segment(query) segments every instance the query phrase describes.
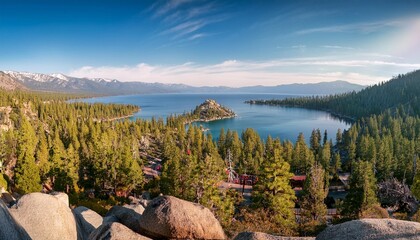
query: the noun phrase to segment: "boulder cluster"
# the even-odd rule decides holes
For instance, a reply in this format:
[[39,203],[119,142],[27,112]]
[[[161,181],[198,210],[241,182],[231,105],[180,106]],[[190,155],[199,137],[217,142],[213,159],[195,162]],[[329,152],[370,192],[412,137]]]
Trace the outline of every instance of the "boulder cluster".
[[[54,240],[58,239],[69,240],[135,240],[158,239],[225,239],[226,237],[220,224],[210,210],[202,206],[170,196],[160,196],[151,201],[142,200],[135,204],[112,207],[104,217],[88,208],[81,206],[70,210],[68,196],[63,193],[44,194],[40,193],[32,193],[23,196],[16,202],[7,202],[8,206],[0,199],[0,239],[15,240],[28,240]],[[238,240],[276,240],[343,239],[420,239],[420,223],[389,219],[360,219],[328,227],[316,237],[281,237],[258,232],[241,232],[233,239]]]
[[104,217],[85,207],[81,206],[74,209],[70,209],[67,195],[62,193],[52,194],[32,193],[23,196],[10,208],[0,199],[0,239],[16,240],[20,239],[47,240],[61,239],[66,240],[136,240],[155,239],[225,239],[226,237],[220,224],[210,210],[202,206],[170,196],[160,196],[151,201],[145,201],[135,205],[113,206]]

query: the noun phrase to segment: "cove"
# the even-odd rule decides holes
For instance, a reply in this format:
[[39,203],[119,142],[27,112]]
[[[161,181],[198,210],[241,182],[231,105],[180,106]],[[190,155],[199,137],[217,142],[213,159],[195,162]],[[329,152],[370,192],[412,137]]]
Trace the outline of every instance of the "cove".
[[237,114],[236,118],[220,120],[211,122],[196,122],[195,125],[202,125],[204,129],[208,129],[215,139],[218,137],[221,128],[228,129],[236,131],[240,134],[248,128],[254,128],[264,140],[268,135],[283,140],[288,140],[295,142],[299,133],[302,132],[308,142],[313,129],[320,128],[322,135],[327,129],[329,139],[335,140],[335,135],[338,129],[345,130],[351,126],[350,122],[335,117],[328,112],[298,108],[245,104],[244,101],[252,99],[282,99],[288,97],[296,97],[296,95],[272,94],[263,94],[241,93],[229,94],[225,93],[215,94],[206,93],[202,94],[183,94],[156,94],[134,95],[112,96],[76,100],[93,103],[95,102],[108,103],[133,104],[141,107],[141,111],[138,112],[131,117],[132,120],[138,118],[150,120],[152,117],[157,118],[165,118],[171,114],[182,114],[190,111],[207,99],[214,99],[219,103],[231,109]]

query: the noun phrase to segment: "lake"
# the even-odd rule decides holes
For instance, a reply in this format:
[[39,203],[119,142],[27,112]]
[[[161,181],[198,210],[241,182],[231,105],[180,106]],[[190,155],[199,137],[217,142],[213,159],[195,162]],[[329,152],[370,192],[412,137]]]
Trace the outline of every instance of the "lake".
[[324,130],[327,130],[329,137],[335,140],[335,135],[338,129],[344,130],[349,128],[351,124],[332,116],[327,112],[297,108],[245,104],[244,101],[252,99],[280,99],[293,96],[291,95],[261,94],[209,94],[205,94],[165,94],[131,95],[102,97],[79,100],[86,102],[91,102],[133,104],[141,107],[141,111],[135,114],[132,119],[140,118],[145,119],[157,118],[161,117],[164,118],[171,114],[181,114],[192,110],[207,99],[214,99],[219,103],[231,109],[237,114],[236,118],[222,120],[210,122],[200,122],[195,124],[201,125],[206,129],[208,128],[212,135],[217,138],[221,128],[238,131],[239,134],[247,128],[254,128],[264,140],[269,134],[273,137],[278,137],[282,140],[287,140],[296,141],[297,137],[300,132],[304,133],[305,138],[308,140],[313,129],[319,128],[323,134]]

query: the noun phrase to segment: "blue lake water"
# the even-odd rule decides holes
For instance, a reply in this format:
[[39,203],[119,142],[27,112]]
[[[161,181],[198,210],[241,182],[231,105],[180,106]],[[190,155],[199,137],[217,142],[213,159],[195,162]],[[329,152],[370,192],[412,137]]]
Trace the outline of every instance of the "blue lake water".
[[313,129],[319,128],[323,134],[326,129],[330,138],[335,139],[335,135],[338,129],[344,130],[350,127],[350,123],[337,119],[327,112],[297,108],[290,108],[271,106],[245,104],[244,101],[252,99],[280,99],[292,96],[290,95],[260,94],[209,94],[161,94],[139,95],[117,96],[84,99],[81,101],[90,102],[132,104],[140,106],[141,110],[132,117],[132,119],[138,118],[147,119],[165,117],[171,114],[181,114],[192,110],[207,99],[214,99],[219,103],[231,109],[237,114],[236,118],[220,120],[206,123],[204,122],[197,123],[207,129],[217,139],[221,128],[238,131],[239,134],[247,128],[254,128],[264,140],[269,134],[273,137],[278,137],[282,140],[287,140],[296,141],[298,134],[302,131],[308,141]]

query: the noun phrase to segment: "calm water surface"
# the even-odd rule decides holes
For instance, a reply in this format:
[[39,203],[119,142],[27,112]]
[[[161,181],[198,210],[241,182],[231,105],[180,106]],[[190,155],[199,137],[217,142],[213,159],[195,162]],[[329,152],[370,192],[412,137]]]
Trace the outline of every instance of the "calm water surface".
[[265,139],[269,135],[285,140],[295,141],[299,133],[303,132],[308,141],[313,129],[319,128],[323,133],[326,129],[330,136],[334,141],[337,129],[348,129],[350,124],[336,118],[326,112],[299,108],[290,108],[271,106],[245,104],[243,101],[253,99],[279,99],[291,96],[289,95],[257,94],[151,94],[149,95],[140,95],[118,96],[83,99],[86,102],[116,103],[137,105],[141,107],[141,111],[135,114],[132,119],[138,118],[147,119],[165,117],[171,114],[180,114],[190,111],[207,99],[214,99],[219,103],[233,110],[238,116],[235,118],[216,121],[207,123],[201,122],[197,124],[209,129],[212,135],[217,138],[221,128],[234,130],[240,133],[248,128],[252,128],[258,131],[261,137]]

